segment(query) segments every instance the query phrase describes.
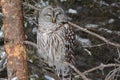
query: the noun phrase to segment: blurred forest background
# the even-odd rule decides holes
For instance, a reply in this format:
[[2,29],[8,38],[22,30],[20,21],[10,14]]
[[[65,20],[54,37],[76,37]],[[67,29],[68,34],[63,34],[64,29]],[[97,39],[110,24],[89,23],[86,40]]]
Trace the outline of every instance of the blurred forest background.
[[[74,23],[88,30],[98,34],[104,37],[108,40],[112,42],[120,44],[120,0],[56,0],[55,3],[56,4],[60,6],[65,10],[66,14],[68,17],[69,21]],[[110,66],[106,67],[103,65],[112,64],[120,64],[120,47],[112,46],[102,41],[98,38],[86,33],[82,31],[77,28],[73,28],[77,36],[77,40],[78,44],[75,47],[75,55],[77,62],[76,60],[77,65],[75,65],[76,68],[83,73],[88,70],[94,68],[97,66],[100,67],[90,72],[86,72],[85,75],[93,80],[120,80],[120,66]],[[23,5],[24,23],[26,38],[26,40],[36,43],[36,32],[38,24],[37,23],[38,13],[38,9],[42,9],[45,6],[49,5],[53,3],[53,0],[24,0]],[[36,50],[33,46],[27,45],[27,50],[29,57],[28,65],[29,69],[29,74],[30,80],[44,80],[45,76],[47,79],[48,77],[55,78],[56,76],[54,69],[48,67],[47,64],[43,63],[43,61],[41,61],[37,55]],[[0,54],[0,58],[2,61],[2,58],[5,54],[3,47],[4,43],[4,39],[3,32],[4,31],[3,26],[3,17],[1,7],[0,10],[0,25],[1,29],[0,34],[0,48],[1,46]],[[7,77],[6,72],[6,67],[4,70],[0,71],[0,78],[4,78],[5,79]],[[82,79],[76,72],[72,73],[74,74],[76,78],[75,80],[82,80]],[[55,80],[50,78],[46,80]]]

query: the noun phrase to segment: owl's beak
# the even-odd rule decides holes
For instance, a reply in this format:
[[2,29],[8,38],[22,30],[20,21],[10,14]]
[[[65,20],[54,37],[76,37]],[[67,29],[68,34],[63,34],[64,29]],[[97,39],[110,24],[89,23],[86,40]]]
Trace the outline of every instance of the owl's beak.
[[55,23],[56,23],[56,18],[52,18],[52,22]]

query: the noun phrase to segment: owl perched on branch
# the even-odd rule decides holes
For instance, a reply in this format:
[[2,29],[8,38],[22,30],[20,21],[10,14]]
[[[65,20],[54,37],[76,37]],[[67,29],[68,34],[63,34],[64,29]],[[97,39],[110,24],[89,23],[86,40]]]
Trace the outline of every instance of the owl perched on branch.
[[39,25],[37,33],[37,38],[38,52],[40,56],[41,57],[47,62],[50,67],[55,67],[55,69],[59,77],[61,75],[63,80],[69,80],[64,78],[69,75],[70,69],[68,65],[63,62],[69,61],[67,62],[71,62],[73,61],[72,52],[73,54],[71,47],[72,45],[73,47],[74,40],[75,36],[74,38],[74,32],[73,34],[72,28],[67,22],[67,18],[65,14],[63,9],[57,6],[48,6],[44,8],[43,8],[41,12],[40,11],[38,21]]

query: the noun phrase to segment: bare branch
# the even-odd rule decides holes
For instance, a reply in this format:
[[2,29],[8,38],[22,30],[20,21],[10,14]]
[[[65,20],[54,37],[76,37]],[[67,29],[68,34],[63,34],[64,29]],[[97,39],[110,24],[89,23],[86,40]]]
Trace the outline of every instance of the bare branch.
[[104,80],[119,80],[117,78],[119,77],[120,67],[114,69],[108,73]]
[[37,48],[37,44],[34,43],[30,41],[25,41],[22,43],[30,45],[36,48]]
[[3,71],[6,67],[6,63],[4,66],[3,64],[5,63],[7,56],[8,55],[5,55],[0,62],[0,71]]
[[109,64],[103,65],[105,64],[101,65],[100,65],[91,69],[84,71],[83,74],[86,74],[94,71],[101,68],[110,67],[120,67],[120,64]]
[[67,64],[77,73],[81,76],[83,80],[92,80],[90,79],[89,79],[81,72],[76,68],[74,68],[76,67],[71,64],[67,62],[64,62]]
[[27,6],[38,11],[41,10],[32,5],[25,2],[24,1],[23,5]]
[[30,19],[26,16],[23,17],[25,18],[29,21],[32,21],[38,28],[39,26],[35,21]]
[[90,48],[99,47],[105,45],[107,43],[102,43],[100,44],[88,46],[82,46],[80,47],[86,48]]
[[82,31],[87,33],[98,38],[108,44],[116,47],[120,47],[120,44],[118,43],[114,43],[108,40],[102,36],[99,35],[86,29],[87,28],[83,28],[71,22],[67,22],[74,27],[78,28]]

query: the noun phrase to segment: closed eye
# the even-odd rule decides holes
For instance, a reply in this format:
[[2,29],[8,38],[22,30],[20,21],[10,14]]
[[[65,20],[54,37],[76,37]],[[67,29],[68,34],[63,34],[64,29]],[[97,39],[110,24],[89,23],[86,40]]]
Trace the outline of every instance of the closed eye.
[[56,14],[56,18],[57,16],[62,14],[62,12],[57,12]]
[[53,16],[49,13],[43,15],[46,16],[52,17]]

